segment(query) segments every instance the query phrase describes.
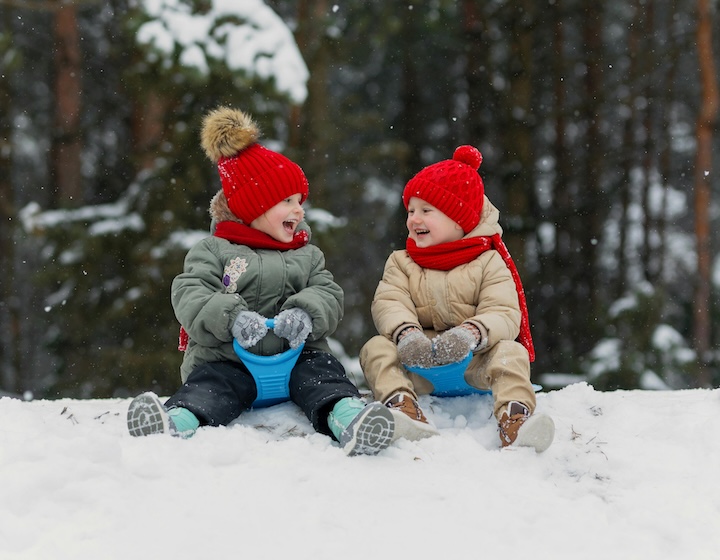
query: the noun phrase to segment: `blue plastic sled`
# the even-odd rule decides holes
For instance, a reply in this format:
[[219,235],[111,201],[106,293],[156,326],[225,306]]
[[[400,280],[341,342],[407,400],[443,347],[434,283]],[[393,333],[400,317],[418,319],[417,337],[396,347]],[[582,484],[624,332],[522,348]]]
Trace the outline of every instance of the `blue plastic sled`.
[[[403,366],[409,371],[421,376],[429,381],[433,384],[434,388],[431,394],[435,396],[444,397],[449,397],[464,396],[474,394],[491,394],[491,390],[484,390],[478,389],[470,385],[465,381],[464,374],[467,367],[472,358],[472,353],[469,353],[462,361],[428,368],[413,366]],[[536,392],[541,390],[542,386],[533,383],[533,387]]]
[[[303,348],[304,344],[295,349],[291,348],[281,353],[275,355],[265,356],[254,354],[243,348],[235,338],[233,345],[235,352],[248,369],[255,380],[257,388],[257,396],[252,405],[253,408],[262,408],[289,401],[289,378],[292,370]],[[274,326],[274,319],[267,319],[266,324],[271,330]]]

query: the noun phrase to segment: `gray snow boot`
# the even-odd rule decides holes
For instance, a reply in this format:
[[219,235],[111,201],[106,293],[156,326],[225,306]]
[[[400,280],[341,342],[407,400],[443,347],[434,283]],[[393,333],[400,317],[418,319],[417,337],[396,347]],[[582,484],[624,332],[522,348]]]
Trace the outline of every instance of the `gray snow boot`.
[[173,436],[187,438],[192,436],[199,426],[199,422],[193,413],[186,409],[179,407],[166,409],[157,396],[151,392],[146,392],[133,399],[129,406],[127,414],[127,425],[130,434],[135,437],[163,433],[168,433]]
[[374,455],[388,447],[392,441],[395,425],[393,417],[388,408],[378,402],[373,402],[366,405],[362,400],[352,397],[346,397],[337,402],[328,417],[328,425],[343,449],[348,456],[361,454]]

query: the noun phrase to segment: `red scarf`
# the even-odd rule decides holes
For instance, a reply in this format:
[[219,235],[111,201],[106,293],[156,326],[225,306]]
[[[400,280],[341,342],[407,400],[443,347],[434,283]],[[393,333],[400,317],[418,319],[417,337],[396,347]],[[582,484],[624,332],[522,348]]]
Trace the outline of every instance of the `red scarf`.
[[[281,242],[276,240],[267,234],[244,224],[232,221],[222,221],[217,224],[214,235],[237,244],[245,245],[254,249],[288,250],[301,248],[309,243],[309,236],[306,230],[296,231],[293,240],[288,243]],[[187,350],[189,339],[187,331],[181,325],[179,334],[178,349],[183,352]]]
[[527,305],[524,291],[519,274],[508,250],[499,233],[495,235],[465,238],[420,249],[411,238],[407,238],[406,249],[411,258],[421,267],[445,271],[470,262],[486,251],[492,249],[499,253],[511,273],[516,286],[521,313],[521,324],[518,340],[528,351],[531,363],[535,361],[535,353],[530,328]]
[[281,242],[276,240],[267,234],[244,224],[232,221],[222,221],[217,224],[214,235],[237,244],[245,245],[253,249],[269,249],[282,251],[301,248],[309,243],[309,236],[306,230],[299,230],[295,232],[293,240],[288,243]]

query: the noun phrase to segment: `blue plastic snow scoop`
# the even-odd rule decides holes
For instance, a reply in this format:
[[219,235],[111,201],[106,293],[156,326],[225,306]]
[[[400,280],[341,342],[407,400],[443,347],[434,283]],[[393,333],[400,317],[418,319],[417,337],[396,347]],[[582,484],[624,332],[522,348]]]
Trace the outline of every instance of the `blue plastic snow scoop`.
[[[289,400],[289,380],[291,372],[305,344],[302,344],[295,349],[291,348],[281,353],[268,356],[257,355],[243,348],[235,338],[233,342],[233,347],[236,353],[248,369],[256,382],[257,390],[257,396],[252,405],[253,408],[260,408],[275,405]],[[274,319],[266,319],[267,328],[273,329],[275,324]]]
[[[434,388],[431,394],[435,396],[444,397],[449,397],[464,396],[474,394],[491,394],[491,390],[486,390],[478,389],[468,384],[465,379],[464,374],[467,367],[472,358],[471,351],[462,361],[428,368],[403,365],[407,370],[421,376],[431,382]],[[541,385],[533,384],[533,387],[536,392],[542,389]]]

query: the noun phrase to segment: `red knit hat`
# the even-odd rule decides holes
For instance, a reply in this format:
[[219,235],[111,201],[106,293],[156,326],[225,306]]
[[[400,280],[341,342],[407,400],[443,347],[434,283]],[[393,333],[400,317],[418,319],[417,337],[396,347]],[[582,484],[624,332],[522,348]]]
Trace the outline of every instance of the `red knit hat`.
[[205,118],[201,135],[202,145],[208,157],[217,164],[223,191],[231,211],[247,225],[281,201],[297,193],[301,194],[301,203],[307,199],[309,191],[307,178],[299,166],[281,154],[270,150],[256,143],[259,133],[259,129],[250,116],[240,111],[225,107],[221,107],[209,113]]
[[474,146],[464,145],[456,148],[452,160],[445,160],[424,168],[407,183],[403,193],[403,203],[407,209],[410,198],[417,197],[437,208],[461,226],[465,234],[476,227],[479,222],[484,200],[484,186],[481,178],[477,171],[482,161],[482,154]]

